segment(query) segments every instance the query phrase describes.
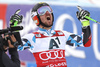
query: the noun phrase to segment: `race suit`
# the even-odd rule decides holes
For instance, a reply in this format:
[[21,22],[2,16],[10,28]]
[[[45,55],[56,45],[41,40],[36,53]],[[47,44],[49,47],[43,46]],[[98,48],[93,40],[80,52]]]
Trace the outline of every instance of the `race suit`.
[[66,31],[56,30],[51,30],[53,29],[48,30],[40,28],[39,29],[37,32],[32,32],[34,33],[27,34],[24,36],[22,38],[23,45],[20,45],[18,48],[18,50],[24,50],[28,48],[30,52],[34,55],[36,61],[37,67],[67,67],[67,63],[65,57],[65,46],[67,45],[74,46],[78,46],[78,47],[80,46],[87,47],[91,46],[91,32],[90,27],[89,25],[86,29],[82,29],[82,35],[80,35],[80,36]]

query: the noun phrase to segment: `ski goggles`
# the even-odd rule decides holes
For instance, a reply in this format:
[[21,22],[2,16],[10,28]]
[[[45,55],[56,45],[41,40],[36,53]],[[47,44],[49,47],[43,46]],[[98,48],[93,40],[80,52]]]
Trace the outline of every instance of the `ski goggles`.
[[47,10],[50,14],[51,13],[53,12],[51,8],[48,6],[44,6],[40,7],[37,11],[39,15],[44,15],[46,12]]

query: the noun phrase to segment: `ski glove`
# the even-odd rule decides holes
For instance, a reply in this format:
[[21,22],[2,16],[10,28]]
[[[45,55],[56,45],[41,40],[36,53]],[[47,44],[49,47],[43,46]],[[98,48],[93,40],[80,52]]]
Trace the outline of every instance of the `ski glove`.
[[85,10],[81,10],[80,12],[78,11],[77,10],[76,15],[79,21],[81,21],[82,27],[85,27],[90,25],[90,24],[89,20],[84,17],[89,16],[90,16],[90,13],[89,12]]
[[10,21],[11,23],[10,24],[11,26],[15,26],[20,23],[22,22],[23,16],[22,15],[20,16],[17,14],[21,11],[20,10],[19,8],[15,13],[15,14],[11,16]]

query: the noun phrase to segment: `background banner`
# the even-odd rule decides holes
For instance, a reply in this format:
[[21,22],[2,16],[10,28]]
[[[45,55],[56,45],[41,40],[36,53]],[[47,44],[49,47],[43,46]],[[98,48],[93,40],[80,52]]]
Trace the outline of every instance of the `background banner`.
[[[90,21],[90,25],[92,34],[92,43],[91,47],[79,47],[75,48],[74,46],[74,48],[70,46],[66,46],[66,58],[68,67],[100,67],[100,29],[99,31],[100,27],[100,24],[98,24],[92,21]],[[54,18],[54,22],[53,29],[57,29],[69,31],[69,32],[74,33],[81,35],[82,32],[81,27],[81,22],[77,19],[76,15],[76,11],[78,11],[77,6],[69,6],[65,5],[67,6],[59,5],[51,5],[52,10],[53,8]],[[23,21],[21,25],[25,28],[21,31],[20,30],[21,36],[22,36],[28,33],[38,30],[38,28],[32,20],[31,17],[31,12],[30,14],[32,7],[35,5],[23,5],[17,4],[19,5],[11,4],[8,5],[4,4],[0,4],[0,20],[0,24],[4,25],[1,27],[4,28],[8,26],[9,26],[10,15],[11,17],[15,12],[16,10],[21,9],[21,13],[20,11],[19,15],[23,15]],[[33,54],[32,54],[27,50],[23,50],[25,51],[19,51],[19,55],[21,62],[21,67],[36,67],[35,58],[34,59]],[[90,12],[90,17],[91,17],[96,20],[99,21],[100,21],[100,8],[98,7],[88,7],[80,6],[85,10],[86,10]],[[5,11],[7,11],[3,13],[5,14],[1,14],[3,10],[4,12]],[[2,5],[4,8],[4,9],[1,8]],[[6,7],[4,7],[5,5]]]

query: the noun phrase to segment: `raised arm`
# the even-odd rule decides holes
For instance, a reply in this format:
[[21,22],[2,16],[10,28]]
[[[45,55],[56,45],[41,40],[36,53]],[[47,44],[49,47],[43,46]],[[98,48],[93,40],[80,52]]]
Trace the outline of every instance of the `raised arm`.
[[80,36],[73,34],[69,34],[69,36],[67,40],[66,44],[73,46],[75,45],[76,46],[82,46],[87,47],[91,46],[91,37],[92,39],[91,33],[90,24],[89,20],[84,17],[86,16],[90,16],[90,13],[88,11],[84,10],[80,9],[82,10],[77,11],[76,15],[77,15],[78,20],[81,22],[82,26],[82,35]]

